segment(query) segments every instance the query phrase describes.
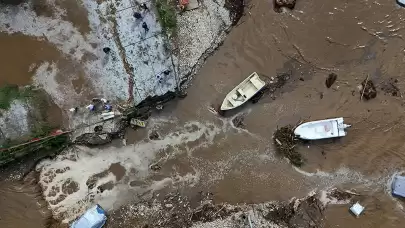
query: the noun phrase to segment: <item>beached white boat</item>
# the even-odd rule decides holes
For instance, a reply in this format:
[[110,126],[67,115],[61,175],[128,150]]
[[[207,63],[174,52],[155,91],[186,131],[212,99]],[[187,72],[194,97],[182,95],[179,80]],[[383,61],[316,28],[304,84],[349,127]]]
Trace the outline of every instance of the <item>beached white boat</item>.
[[351,125],[344,124],[344,120],[341,116],[340,118],[327,119],[323,120],[313,121],[301,124],[294,131],[295,135],[302,139],[309,140],[325,139],[328,138],[342,137],[346,135],[345,129],[351,126]]
[[265,82],[264,81],[260,79],[259,75],[255,72],[252,73],[252,74],[243,81],[230,92],[227,94],[221,106],[221,110],[224,110],[222,111],[233,109],[240,106],[250,99],[265,86]]

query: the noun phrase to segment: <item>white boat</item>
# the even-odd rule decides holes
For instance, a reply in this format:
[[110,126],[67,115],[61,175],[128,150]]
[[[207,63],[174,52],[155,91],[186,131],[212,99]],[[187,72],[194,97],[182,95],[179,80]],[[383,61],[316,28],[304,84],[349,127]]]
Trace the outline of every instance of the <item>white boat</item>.
[[243,81],[230,92],[227,94],[221,106],[221,110],[224,110],[222,111],[233,109],[240,106],[250,99],[265,86],[265,82],[264,81],[260,79],[259,75],[255,72],[252,73],[252,74]]
[[345,129],[350,127],[351,125],[344,124],[343,116],[339,118],[327,119],[323,120],[313,121],[301,124],[294,130],[294,134],[300,138],[306,140],[311,140],[324,139],[329,138],[342,137],[346,135]]

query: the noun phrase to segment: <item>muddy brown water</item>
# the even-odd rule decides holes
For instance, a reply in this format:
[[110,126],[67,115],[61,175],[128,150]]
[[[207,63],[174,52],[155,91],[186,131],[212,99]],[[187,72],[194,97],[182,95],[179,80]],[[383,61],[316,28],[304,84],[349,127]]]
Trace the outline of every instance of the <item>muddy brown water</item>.
[[[403,141],[405,133],[402,129],[404,107],[403,98],[382,93],[379,86],[394,77],[398,80],[397,87],[403,92],[405,78],[402,64],[404,57],[404,25],[405,11],[395,5],[395,1],[324,1],[320,0],[298,1],[294,11],[279,14],[273,11],[271,2],[262,0],[253,2],[238,26],[234,28],[218,51],[210,58],[195,78],[186,99],[170,103],[160,115],[168,117],[175,116],[179,121],[178,125],[194,120],[222,123],[218,117],[207,111],[208,106],[219,104],[226,93],[253,71],[272,77],[279,72],[292,71],[292,77],[276,96],[275,101],[269,96],[263,97],[256,105],[249,104],[237,111],[247,113],[244,122],[246,131],[234,130],[216,135],[213,145],[194,150],[191,156],[180,156],[169,159],[155,175],[156,179],[169,176],[174,169],[181,173],[190,172],[190,167],[198,167],[202,172],[199,185],[186,190],[191,195],[200,190],[213,191],[217,202],[254,203],[272,200],[286,200],[295,196],[302,197],[313,189],[344,185],[348,188],[354,188],[362,194],[361,202],[366,206],[365,214],[356,220],[348,211],[348,205],[338,205],[329,207],[326,212],[326,227],[398,227],[405,222],[405,215],[401,210],[401,203],[390,196],[385,186],[391,175],[405,166],[405,145]],[[348,136],[338,140],[305,145],[299,149],[307,159],[306,165],[297,171],[280,158],[272,158],[271,135],[277,126],[296,123],[300,120],[312,120],[343,115],[353,125]],[[2,194],[8,194],[13,197],[2,198],[1,209],[8,219],[0,218],[0,227],[19,227],[21,220],[42,225],[34,195],[26,194],[27,199],[15,198],[16,192],[6,184],[0,184]],[[379,90],[377,97],[366,102],[361,100],[357,87],[369,75]],[[330,72],[336,73],[339,77],[330,89],[325,88],[325,80]],[[29,81],[26,72],[16,72],[22,79],[14,82],[23,84]],[[111,171],[121,177],[123,170],[117,164]],[[30,45],[30,41],[21,40],[21,45]],[[26,61],[25,69],[36,59]],[[133,133],[133,137],[139,137],[145,133]],[[24,184],[12,183],[24,189]],[[16,213],[24,209],[26,214]],[[117,227],[113,221],[110,227]],[[0,37],[1,41],[9,39]],[[130,142],[131,135],[126,136]]]

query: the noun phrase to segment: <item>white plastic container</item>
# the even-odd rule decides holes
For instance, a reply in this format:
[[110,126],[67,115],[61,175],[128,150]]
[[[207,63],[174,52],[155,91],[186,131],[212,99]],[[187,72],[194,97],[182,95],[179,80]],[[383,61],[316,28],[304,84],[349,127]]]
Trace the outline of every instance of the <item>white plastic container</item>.
[[357,202],[350,208],[350,211],[355,215],[357,216],[355,217],[359,217],[359,215],[363,212],[365,208],[362,206]]

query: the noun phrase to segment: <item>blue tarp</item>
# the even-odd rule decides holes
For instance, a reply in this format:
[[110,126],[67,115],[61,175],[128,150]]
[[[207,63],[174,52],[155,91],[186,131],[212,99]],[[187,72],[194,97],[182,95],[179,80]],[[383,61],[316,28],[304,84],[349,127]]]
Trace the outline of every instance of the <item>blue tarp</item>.
[[393,181],[392,184],[392,194],[395,196],[405,197],[405,177],[397,175],[398,176],[395,176]]
[[97,203],[97,205],[91,208],[84,213],[81,217],[71,224],[70,228],[102,228],[105,223],[107,219],[106,213]]

